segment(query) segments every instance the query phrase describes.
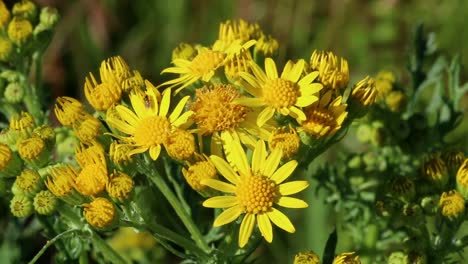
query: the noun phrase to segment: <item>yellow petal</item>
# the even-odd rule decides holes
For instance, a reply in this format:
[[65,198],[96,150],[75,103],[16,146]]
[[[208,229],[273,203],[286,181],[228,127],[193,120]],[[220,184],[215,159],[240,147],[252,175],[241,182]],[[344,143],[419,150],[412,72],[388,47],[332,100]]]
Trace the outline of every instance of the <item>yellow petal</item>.
[[309,186],[309,183],[306,181],[290,181],[292,182],[285,183],[278,186],[278,190],[279,192],[282,196],[294,194],[299,192],[305,189]]
[[295,231],[295,229],[288,217],[278,210],[274,208],[271,209],[273,210],[267,213],[267,214],[270,219],[275,225],[284,230],[290,233],[294,233]]
[[134,127],[138,125],[139,121],[138,117],[135,115],[136,114],[126,107],[121,105],[117,105],[115,108],[115,109],[120,117],[121,117],[121,119],[133,126],[135,126]]
[[199,182],[202,184],[210,187],[214,189],[218,190],[222,192],[229,193],[234,193],[236,188],[235,187],[234,185],[230,184],[214,179],[203,179]]
[[129,95],[131,103],[133,109],[138,117],[143,118],[145,118],[147,114],[147,112],[144,100],[142,97],[134,93],[133,93]]
[[262,140],[258,140],[256,144],[255,148],[253,152],[252,159],[252,171],[255,173],[260,171],[260,169],[264,167],[264,164],[267,153],[266,150],[265,142]]
[[291,197],[286,197],[282,196],[284,197],[280,197],[276,203],[281,206],[283,207],[290,208],[307,208],[308,206],[308,204],[304,201],[303,200]]
[[266,122],[272,118],[275,112],[275,109],[272,107],[267,107],[261,111],[257,118],[257,125],[260,127],[262,127]]
[[296,107],[290,107],[289,109],[291,113],[290,114],[292,117],[298,120],[302,121],[306,120],[306,116],[302,110]]
[[252,233],[254,225],[255,225],[255,216],[252,214],[246,214],[244,217],[240,226],[239,235],[239,247],[242,248],[246,245]]
[[318,77],[319,73],[318,71],[313,71],[315,72],[312,72],[303,77],[298,83],[299,86],[307,85],[309,84]]
[[165,90],[164,90],[161,101],[159,112],[159,116],[164,117],[167,115],[169,108],[170,104],[171,90],[167,89]]
[[[257,80],[261,82],[261,83],[265,83],[267,81],[267,77],[264,71],[253,61],[250,64],[252,72],[253,72]],[[258,86],[259,89],[262,86]]]
[[260,107],[264,105],[265,105],[265,103],[262,99],[258,98],[254,98],[243,97],[239,98],[234,99],[232,103],[235,104],[247,106],[252,107]]
[[266,58],[265,61],[265,70],[266,74],[269,79],[276,79],[278,78],[278,74],[275,62],[270,58]]
[[267,242],[271,243],[273,238],[272,226],[269,217],[265,214],[258,214],[257,217],[257,223],[261,233],[264,238]]
[[310,95],[317,94],[323,87],[323,85],[319,83],[310,83],[312,84],[304,85],[300,86],[300,89],[301,95],[305,96],[306,95]]
[[157,160],[158,156],[159,157],[161,150],[161,145],[155,145],[157,146],[150,147],[149,152],[150,156],[153,160]]
[[238,205],[238,199],[234,196],[217,196],[208,199],[203,202],[203,206],[205,207],[212,208],[226,208]]
[[297,166],[298,164],[296,160],[291,160],[279,168],[270,178],[272,180],[277,184],[280,184],[286,179],[290,176]]
[[305,65],[305,61],[302,59],[295,63],[293,67],[287,76],[285,76],[287,80],[288,80],[295,83],[297,82],[302,74]]
[[181,114],[184,109],[185,106],[190,97],[191,96],[185,96],[185,97],[181,99],[170,115],[169,118],[170,122],[173,123]]
[[229,154],[233,159],[234,163],[243,175],[248,176],[246,175],[251,175],[251,172],[248,160],[245,152],[242,146],[241,145],[240,141],[236,140],[230,142],[226,142],[227,145],[231,144],[231,150]]
[[192,122],[190,119],[194,112],[192,111],[187,111],[181,115],[175,120],[172,122],[171,123],[173,126],[182,128],[186,127],[193,123]]
[[217,227],[222,225],[227,224],[235,220],[239,217],[242,212],[242,208],[239,206],[236,206],[229,208],[222,212],[216,219],[213,224],[214,227]]
[[263,169],[262,173],[263,175],[268,177],[272,176],[276,169],[277,169],[281,159],[282,155],[282,150],[279,148],[275,148],[270,154],[266,160],[264,165],[262,169]]
[[223,159],[217,156],[211,154],[210,158],[213,163],[221,175],[225,178],[232,183],[236,185],[239,183],[239,177],[237,174],[229,164]]
[[295,105],[301,107],[305,107],[310,105],[319,99],[317,98],[319,97],[310,95],[311,96],[302,96],[298,98]]

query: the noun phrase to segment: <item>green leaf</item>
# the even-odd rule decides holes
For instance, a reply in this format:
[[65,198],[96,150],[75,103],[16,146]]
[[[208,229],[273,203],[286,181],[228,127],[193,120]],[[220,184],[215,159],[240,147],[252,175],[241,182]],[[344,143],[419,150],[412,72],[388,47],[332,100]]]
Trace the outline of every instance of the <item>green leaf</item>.
[[331,234],[329,236],[327,240],[323,255],[323,264],[332,264],[335,254],[335,252],[337,244],[337,234],[336,227]]

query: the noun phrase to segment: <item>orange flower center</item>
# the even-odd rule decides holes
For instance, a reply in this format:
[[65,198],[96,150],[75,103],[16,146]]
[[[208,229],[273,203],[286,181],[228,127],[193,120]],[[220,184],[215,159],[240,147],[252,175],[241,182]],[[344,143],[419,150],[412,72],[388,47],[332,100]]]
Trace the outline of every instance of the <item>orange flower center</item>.
[[294,83],[288,80],[281,79],[280,77],[276,79],[267,81],[263,87],[263,95],[264,99],[267,104],[276,108],[291,107],[296,103],[297,99],[300,95],[300,93],[297,84]]
[[277,190],[276,185],[273,181],[266,177],[259,175],[254,175],[252,176],[247,176],[237,185],[236,194],[238,198],[241,205],[243,206],[246,213],[255,214],[259,213],[268,212],[272,207],[275,200],[277,196]]

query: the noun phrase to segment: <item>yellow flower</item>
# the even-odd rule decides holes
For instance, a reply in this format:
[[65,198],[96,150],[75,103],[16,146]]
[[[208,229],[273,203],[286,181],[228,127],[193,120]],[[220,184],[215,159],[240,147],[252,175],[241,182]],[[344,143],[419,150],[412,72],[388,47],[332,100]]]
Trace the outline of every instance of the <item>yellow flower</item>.
[[22,112],[18,115],[14,115],[10,120],[10,124],[9,125],[10,129],[12,129],[20,132],[23,136],[31,133],[35,125],[34,119],[33,118],[31,114],[27,112]]
[[157,159],[161,151],[161,145],[165,142],[173,127],[180,127],[186,124],[192,112],[188,111],[182,114],[185,105],[189,98],[188,96],[181,99],[168,118],[171,96],[171,90],[164,91],[160,104],[157,99],[158,93],[156,89],[152,87],[148,87],[145,93],[135,91],[130,94],[130,100],[133,111],[122,105],[118,105],[108,111],[106,120],[109,125],[128,135],[128,137],[113,135],[134,148],[127,154],[130,156],[148,151],[153,160]]
[[313,136],[318,138],[332,135],[336,133],[341,127],[344,121],[348,114],[346,111],[347,104],[342,104],[342,97],[340,96],[332,100],[332,91],[329,91],[323,95],[320,101],[315,102],[310,106],[305,109],[306,118],[304,121],[300,122],[302,130]]
[[213,226],[220,226],[236,220],[241,214],[245,214],[240,227],[239,236],[239,246],[244,247],[248,241],[256,222],[263,237],[269,242],[273,240],[273,235],[271,222],[288,232],[293,233],[295,229],[288,217],[275,208],[274,204],[289,208],[304,208],[308,206],[303,200],[286,196],[302,191],[309,186],[307,181],[295,181],[283,183],[293,172],[297,165],[297,161],[292,160],[278,168],[282,154],[280,149],[275,149],[268,156],[264,142],[259,140],[253,152],[251,166],[239,141],[232,141],[232,147],[233,167],[220,157],[213,155],[209,157],[219,172],[228,182],[212,179],[203,179],[201,183],[227,194],[226,196],[218,196],[207,199],[202,206],[213,208],[228,208],[215,219]]
[[445,186],[448,181],[447,168],[443,160],[436,154],[437,155],[433,155],[423,163],[422,170],[422,176],[431,182],[436,184],[440,186]]
[[343,253],[335,257],[332,264],[361,264],[361,262],[359,258],[359,256],[355,255],[354,251],[349,253]]
[[47,190],[43,190],[36,194],[34,198],[33,204],[35,211],[42,215],[49,215],[53,213],[57,207],[58,203],[57,199],[51,192]]
[[389,109],[394,112],[399,112],[403,111],[406,104],[406,95],[401,91],[392,91],[385,97],[385,102]]
[[367,77],[357,83],[353,88],[351,94],[351,98],[356,101],[359,106],[363,107],[368,107],[374,103],[377,95],[377,91],[375,88],[375,80],[368,76]]
[[377,92],[377,100],[384,100],[391,91],[393,90],[393,86],[396,80],[396,77],[394,73],[390,71],[380,71],[375,78],[375,85]]
[[15,16],[10,22],[8,28],[8,35],[11,40],[15,43],[19,45],[23,44],[32,34],[33,27],[32,26],[31,22],[26,19],[21,17]]
[[110,175],[110,179],[106,186],[106,190],[111,198],[118,201],[122,202],[129,197],[130,194],[133,189],[134,185],[134,181],[133,180],[130,176],[125,173],[119,171],[115,171]]
[[57,118],[60,123],[64,126],[71,127],[75,124],[81,122],[87,114],[84,109],[83,105],[77,100],[73,98],[65,96],[57,98],[56,103],[54,107],[54,111]]
[[163,144],[169,156],[175,159],[180,160],[186,160],[190,158],[194,154],[195,150],[195,140],[194,136],[190,133],[184,130],[180,129],[176,129],[170,133]]
[[86,148],[82,146],[76,149],[76,159],[79,164],[82,168],[75,180],[75,187],[77,191],[84,195],[90,196],[94,196],[100,193],[105,190],[106,185],[108,182],[108,178],[105,155],[103,148],[99,145],[93,145],[93,146]]
[[174,67],[170,67],[163,70],[162,73],[170,73],[179,74],[180,76],[174,79],[167,81],[159,86],[164,86],[169,85],[168,89],[178,87],[175,93],[177,93],[181,90],[200,80],[204,82],[209,82],[214,75],[217,69],[225,65],[227,61],[231,59],[234,55],[239,53],[240,50],[250,48],[256,41],[248,41],[242,45],[234,43],[225,51],[206,48],[201,48],[196,56],[192,60],[180,59],[176,59],[173,61]]
[[114,77],[113,75],[105,75],[106,78],[110,78],[99,84],[92,73],[90,73],[85,82],[84,89],[85,96],[93,108],[99,111],[105,111],[115,104],[119,102],[121,98],[122,94],[122,90],[120,85]]
[[468,199],[468,158],[466,158],[463,162],[458,169],[456,176],[456,178],[457,188],[464,197]]
[[42,180],[39,174],[35,171],[28,169],[24,169],[21,173],[16,179],[14,183],[12,188],[12,192],[16,195],[24,194],[25,195],[33,195],[40,191],[43,187]]
[[240,76],[247,82],[243,82],[243,88],[255,98],[240,98],[235,101],[248,106],[255,107],[266,106],[258,116],[257,121],[257,125],[261,127],[277,112],[285,116],[289,115],[298,120],[305,120],[306,116],[300,107],[306,107],[318,100],[317,92],[322,89],[322,85],[318,83],[313,83],[314,79],[318,76],[318,72],[312,72],[301,78],[305,65],[305,60],[300,60],[296,63],[289,61],[284,68],[281,76],[278,76],[277,68],[275,63],[271,58],[265,59],[265,72],[255,63],[250,64],[254,75],[247,73],[241,73]]
[[12,151],[8,145],[1,143],[0,144],[0,177],[16,177],[20,172],[22,167],[22,163],[20,158]]
[[192,60],[197,54],[197,50],[192,45],[185,43],[180,43],[172,52],[172,61],[176,60],[177,59]]
[[465,201],[461,194],[455,190],[452,190],[447,192],[443,192],[440,198],[439,203],[439,207],[441,210],[441,214],[451,220],[454,220],[460,217],[463,217],[465,209]]
[[318,255],[314,252],[311,251],[307,252],[302,252],[295,255],[293,264],[320,264],[320,260]]
[[29,216],[34,212],[33,208],[33,204],[32,199],[24,195],[15,195],[11,201],[10,202],[10,210],[12,214],[16,217],[21,218],[25,218]]
[[263,54],[263,56],[267,57],[271,57],[275,54],[279,47],[278,41],[274,38],[269,35],[268,36],[263,34],[262,34],[260,38],[258,40],[255,46],[255,52],[259,52]]
[[132,159],[130,155],[128,153],[133,149],[132,146],[130,146],[126,144],[121,144],[116,141],[113,141],[110,146],[109,153],[110,159],[115,163],[121,165],[131,161]]
[[0,1],[0,29],[3,29],[9,21],[10,19],[10,12],[5,4],[3,1]]
[[29,138],[19,141],[17,145],[18,152],[21,158],[25,161],[30,162],[35,166],[40,167],[48,162],[48,155],[49,153],[46,148],[45,142],[39,137],[34,136]]
[[116,215],[115,207],[112,202],[107,199],[102,197],[98,197],[89,204],[83,204],[84,210],[84,216],[88,223],[95,227],[99,228],[103,228],[107,227],[114,222]]
[[218,38],[213,45],[214,50],[224,51],[228,49],[234,43],[238,43],[243,44],[253,39],[257,39],[261,33],[261,31],[258,24],[251,24],[242,19],[237,20],[228,20],[225,22],[220,24]]
[[7,144],[0,143],[0,171],[4,170],[9,164],[12,159],[13,153]]
[[319,81],[323,84],[325,88],[334,90],[339,91],[345,89],[349,81],[349,71],[348,64],[346,60],[342,58],[339,60],[337,56],[331,52],[318,51],[316,50],[311,54],[310,65],[310,70],[319,72]]
[[197,162],[191,164],[191,163],[187,162],[188,166],[189,165],[188,169],[182,167],[182,173],[187,182],[191,188],[197,191],[203,191],[207,187],[200,182],[204,179],[215,179],[217,175],[216,167],[214,165],[205,155],[201,156],[202,155],[196,155]]
[[79,139],[81,141],[86,144],[90,144],[96,140],[97,138],[101,133],[101,122],[96,118],[90,115],[86,115],[81,122],[77,123],[75,123],[73,127],[76,135]]
[[74,167],[70,165],[60,165],[50,169],[50,174],[47,178],[45,182],[47,188],[56,196],[60,198],[63,198],[71,194],[72,194],[75,179],[78,174],[78,170]]
[[225,62],[224,71],[225,76],[232,82],[236,84],[237,84],[240,79],[240,73],[243,72],[250,72],[250,65],[253,61],[252,57],[249,50],[243,49],[241,49],[238,53],[234,55],[229,59]]
[[21,16],[28,19],[33,19],[35,16],[37,12],[37,8],[35,4],[33,2],[26,0],[22,0],[22,1],[15,3],[12,9],[12,12],[14,15]]
[[11,41],[8,38],[4,37],[0,37],[0,61],[6,61],[8,60],[13,49],[13,45]]
[[295,155],[299,149],[301,142],[296,130],[290,125],[289,127],[283,127],[275,129],[272,133],[269,139],[269,145],[270,149],[274,149],[278,148],[282,150],[282,158],[288,159]]

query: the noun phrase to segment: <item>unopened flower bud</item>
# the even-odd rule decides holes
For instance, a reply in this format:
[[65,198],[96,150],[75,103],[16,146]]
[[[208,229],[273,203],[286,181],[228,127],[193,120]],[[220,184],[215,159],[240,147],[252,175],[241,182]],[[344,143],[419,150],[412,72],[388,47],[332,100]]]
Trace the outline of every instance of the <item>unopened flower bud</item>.
[[468,199],[468,158],[466,158],[463,162],[459,168],[457,172],[456,179],[457,189],[462,195],[464,197],[467,199]]
[[172,61],[176,60],[177,59],[191,60],[196,56],[198,52],[197,51],[192,45],[185,43],[180,43],[172,52]]
[[30,21],[26,19],[21,17],[15,16],[10,22],[9,26],[8,27],[8,35],[11,40],[18,45],[23,45],[32,34],[33,29],[32,25]]
[[191,188],[197,191],[202,191],[206,189],[205,185],[201,184],[201,181],[205,179],[212,179],[216,178],[217,172],[216,168],[210,160],[203,156],[198,156],[199,161],[189,165],[188,169],[183,168],[182,171],[184,177]]
[[10,39],[7,38],[2,36],[1,38],[0,36],[0,61],[2,61],[4,62],[8,60],[13,50],[13,44]]
[[36,194],[34,198],[33,205],[36,212],[42,215],[49,215],[53,213],[56,209],[58,204],[58,200],[56,196],[55,196],[49,191],[47,189]]
[[114,204],[107,199],[102,197],[98,197],[89,204],[83,204],[84,210],[84,216],[88,223],[95,227],[100,228],[104,228],[108,227],[113,223],[116,218],[116,212]]
[[12,7],[12,12],[15,16],[19,16],[29,20],[34,20],[37,14],[37,9],[36,5],[32,2],[28,0],[23,0],[14,4],[13,9]]
[[403,111],[406,104],[406,95],[401,91],[393,91],[389,93],[385,99],[385,102],[388,108],[393,112],[399,112]]
[[1,143],[0,144],[0,177],[16,177],[20,172],[21,171],[22,163],[19,157],[12,151],[8,145]]
[[175,159],[180,160],[186,160],[190,158],[194,154],[195,150],[195,140],[193,135],[187,131],[178,129],[172,132],[167,138],[164,143],[164,145],[169,156]]
[[433,155],[433,156],[428,159],[428,160],[424,162],[421,172],[422,172],[422,176],[430,182],[434,183],[436,186],[441,187],[445,186],[447,184],[448,180],[447,168],[443,160],[437,155]]
[[24,96],[24,87],[19,83],[10,83],[5,89],[4,94],[4,98],[5,98],[7,102],[13,103],[17,103],[21,102]]
[[49,160],[49,152],[46,147],[44,140],[39,137],[29,137],[31,138],[24,139],[18,142],[17,146],[20,157],[26,162],[30,165],[34,167],[41,167],[46,164]]
[[415,186],[412,180],[407,177],[394,177],[390,182],[390,191],[393,196],[407,202],[411,201],[414,197],[416,193],[415,190]]
[[361,117],[366,114],[370,106],[374,104],[377,95],[377,91],[375,88],[375,83],[374,79],[368,76],[356,84],[353,88],[351,92],[349,107],[351,116],[357,117]]
[[312,251],[307,251],[305,252],[301,252],[295,255],[293,264],[320,264],[320,259],[318,255],[314,252]]
[[465,201],[461,194],[455,190],[453,190],[446,192],[442,193],[442,194],[439,201],[439,207],[441,211],[441,214],[451,220],[454,220],[463,218],[465,210]]
[[43,188],[43,184],[42,180],[39,174],[35,171],[28,169],[24,169],[21,173],[16,179],[14,183],[12,188],[12,192],[16,195],[26,195],[32,197]]
[[425,214],[430,215],[435,215],[437,211],[438,207],[439,197],[437,196],[427,196],[423,198],[422,198],[420,204]]
[[134,181],[130,176],[125,173],[119,171],[115,171],[110,175],[110,179],[106,186],[106,190],[110,197],[115,200],[122,203],[129,198],[132,191],[134,187]]
[[343,253],[335,257],[332,264],[361,264],[361,262],[359,258],[354,252],[351,252],[347,253]]
[[0,29],[2,29],[6,26],[10,19],[11,14],[7,7],[3,1],[0,1]]
[[10,210],[12,214],[16,217],[20,218],[24,218],[29,216],[34,212],[32,199],[24,195],[15,195],[11,201],[10,202]]

